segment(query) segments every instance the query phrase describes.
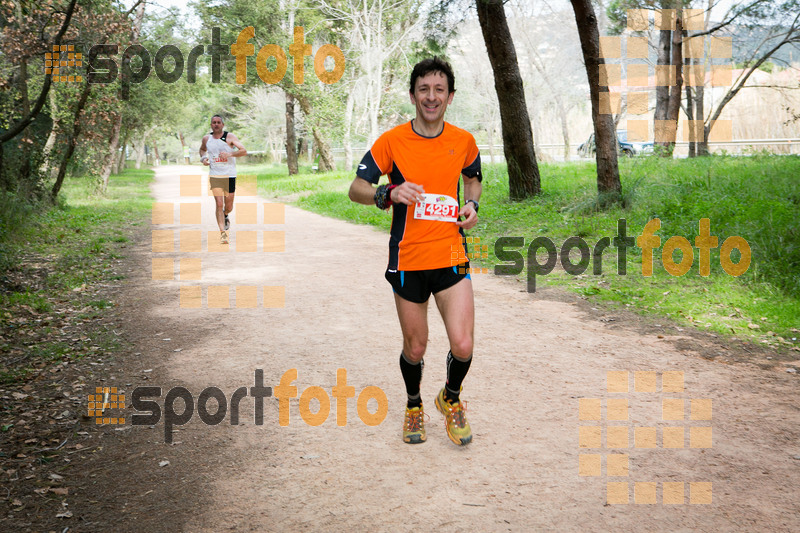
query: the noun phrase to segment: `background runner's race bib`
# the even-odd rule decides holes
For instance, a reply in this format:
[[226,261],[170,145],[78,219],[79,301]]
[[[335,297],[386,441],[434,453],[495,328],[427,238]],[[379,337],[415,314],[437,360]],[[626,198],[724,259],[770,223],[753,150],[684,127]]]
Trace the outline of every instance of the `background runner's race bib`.
[[459,207],[457,201],[453,198],[446,195],[442,195],[425,193],[423,196],[423,201],[415,204],[414,219],[445,221],[450,222],[456,222],[458,218]]

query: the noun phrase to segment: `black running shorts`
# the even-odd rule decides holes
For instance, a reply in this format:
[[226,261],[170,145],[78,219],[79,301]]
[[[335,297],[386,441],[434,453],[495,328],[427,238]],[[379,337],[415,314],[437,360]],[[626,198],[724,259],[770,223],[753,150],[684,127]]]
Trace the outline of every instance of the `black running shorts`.
[[393,287],[394,292],[404,299],[416,303],[423,303],[427,301],[431,294],[435,294],[454,285],[463,279],[471,279],[469,272],[470,266],[468,262],[463,264],[455,266],[429,270],[413,271],[386,271],[385,277]]

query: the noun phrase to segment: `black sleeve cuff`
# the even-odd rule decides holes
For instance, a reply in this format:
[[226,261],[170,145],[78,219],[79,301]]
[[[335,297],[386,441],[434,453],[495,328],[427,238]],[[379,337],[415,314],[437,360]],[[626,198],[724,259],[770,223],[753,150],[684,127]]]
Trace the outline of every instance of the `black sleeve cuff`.
[[383,173],[376,163],[370,151],[368,151],[364,156],[358,166],[356,174],[358,177],[362,178],[371,183],[376,184],[378,183],[380,178]]
[[482,180],[481,167],[480,154],[478,154],[475,159],[472,163],[462,170],[462,174],[470,178],[477,178],[480,183]]

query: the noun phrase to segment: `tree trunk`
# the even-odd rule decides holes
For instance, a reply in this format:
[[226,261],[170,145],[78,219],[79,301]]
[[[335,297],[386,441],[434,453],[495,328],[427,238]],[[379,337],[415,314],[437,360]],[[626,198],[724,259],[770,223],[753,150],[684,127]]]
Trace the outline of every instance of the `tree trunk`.
[[286,100],[286,140],[285,144],[286,150],[289,175],[293,175],[298,174],[298,161],[296,149],[296,141],[294,121],[294,103],[295,99],[292,94],[287,91],[285,92]]
[[320,156],[318,170],[320,172],[327,172],[335,170],[335,162],[332,153],[328,144],[318,132],[318,128],[314,127],[312,130],[313,132],[314,144],[319,155]]
[[484,40],[493,71],[500,110],[504,150],[509,176],[509,192],[511,200],[521,200],[541,193],[540,178],[522,80],[519,70],[516,53],[507,23],[502,0],[477,0],[477,9]]
[[[22,145],[22,161],[18,171],[19,175],[18,179],[21,184],[25,186],[28,191],[32,190],[31,186],[36,186],[29,182],[32,168],[31,163],[31,153],[32,141],[25,136],[27,128],[23,130]],[[27,61],[24,57],[20,60],[19,71],[19,88],[21,96],[21,103],[22,115],[25,116],[30,113],[30,102],[28,96],[28,86],[27,81],[28,77],[27,70]]]
[[181,130],[178,132],[181,145],[183,158],[186,165],[190,164],[190,156],[185,155],[186,153],[186,145],[184,136]]
[[[119,105],[116,117],[112,128],[108,151],[101,170],[101,192],[105,193],[107,190],[109,178],[117,159],[117,153],[119,146],[120,135],[123,118],[123,106]],[[137,6],[131,34],[131,44],[136,44],[138,43],[146,5],[145,1]],[[129,83],[124,78],[119,90],[120,102],[128,99]],[[131,58],[123,55],[123,72],[125,63],[129,64]]]
[[113,165],[116,161],[117,152],[119,144],[120,135],[122,120],[122,115],[121,112],[116,115],[111,134],[111,138],[108,147],[108,152],[105,158],[101,173],[101,192],[105,193],[107,189],[109,178]]
[[[116,164],[123,118],[123,111],[124,107],[121,103],[121,101],[127,100],[130,87],[127,79],[123,79],[119,92],[120,102],[112,129],[109,145],[109,150],[104,162],[101,172],[101,192],[106,193],[109,179],[112,170]],[[138,44],[146,5],[145,1],[137,6],[131,34],[131,44]],[[129,64],[131,58],[123,55],[123,70],[125,63]]]
[[269,145],[270,149],[271,160],[279,164],[281,160],[281,156],[280,141],[283,136],[281,131],[280,133],[280,137],[276,139],[271,131],[268,140]]
[[367,74],[367,110],[369,122],[369,129],[367,142],[367,146],[372,146],[379,136],[379,121],[378,121],[382,96],[383,57],[382,36],[380,32],[376,33],[374,41],[370,47],[371,51],[367,55],[370,60],[365,67]]
[[60,127],[57,117],[57,99],[54,91],[49,91],[49,102],[53,124],[48,136],[43,152],[42,161],[40,168],[40,174],[45,175],[55,166],[51,164],[52,152],[55,145]]
[[609,91],[607,86],[600,87],[600,65],[604,64],[604,60],[600,58],[599,41],[599,32],[596,17],[590,0],[571,0],[576,19],[590,91],[596,148],[598,198],[601,206],[606,206],[621,199],[621,186],[618,169],[616,136],[613,118],[611,114],[601,114],[599,106],[600,93]]
[[313,125],[309,124],[312,119],[313,111],[311,101],[308,97],[302,96],[297,99],[304,116],[304,121],[311,126],[315,149],[320,158],[318,169],[319,172],[325,172],[335,170],[335,162],[329,145],[320,132],[318,125]]
[[[663,121],[667,120],[669,105],[669,92],[670,88],[668,82],[662,82],[656,86],[656,102],[654,114],[654,124],[657,125]],[[664,67],[669,66],[671,59],[670,55],[672,35],[671,30],[659,30],[659,41],[657,49],[657,65]],[[665,150],[658,150],[659,156],[668,156]],[[661,142],[656,142],[655,146],[663,146]]]
[[140,139],[138,143],[134,140],[132,143],[136,152],[135,165],[135,169],[140,169],[142,161],[145,157],[145,139]]
[[567,119],[568,112],[565,108],[563,100],[559,94],[556,94],[555,99],[561,123],[562,134],[564,142],[564,161],[569,161],[570,138],[569,140],[568,117]]
[[126,158],[126,141],[120,144],[121,149],[113,172],[116,176],[122,173],[124,169]]
[[298,161],[302,160],[308,163],[309,157],[308,153],[309,149],[307,137],[304,135],[298,139]]
[[[704,87],[699,85],[696,89],[695,99],[694,97],[695,109],[694,115],[699,120],[704,120]],[[708,137],[704,127],[704,134],[703,138],[698,140],[696,147],[697,156],[701,157],[709,155],[708,142]]]
[[128,142],[129,136],[129,131],[126,129],[121,145],[122,149],[119,155],[114,173],[119,175],[124,169],[126,158],[126,147]]
[[345,160],[344,167],[346,171],[352,171],[354,162],[353,158],[352,135],[351,137],[353,115],[355,100],[354,95],[354,90],[348,91],[345,109],[344,122],[344,133],[343,137],[344,153]]
[[495,128],[494,124],[491,124],[488,130],[489,151],[490,153],[490,163],[493,164],[495,163],[495,153],[494,140]]
[[676,72],[674,85],[670,89],[667,120],[669,121],[665,126],[663,134],[667,136],[663,145],[670,157],[674,151],[676,139],[682,93],[683,82],[682,67],[683,62],[682,45],[683,38],[682,17],[682,13],[676,9],[676,30],[672,32],[671,64],[674,66]]
[[[694,115],[697,120],[704,121],[704,83],[695,87],[694,108]],[[710,155],[709,154],[707,138],[708,138],[704,128],[704,134],[702,139],[698,139],[696,145],[696,154],[698,157]],[[704,32],[708,30],[709,20],[710,19],[709,14],[714,4],[714,0],[708,0],[706,14],[704,18],[704,25],[703,30]]]
[[81,129],[81,115],[91,91],[91,84],[86,81],[79,99],[74,113],[72,133],[69,138],[66,151],[59,166],[58,173],[50,194],[51,200],[55,201],[65,178],[67,166],[74,152]]
[[539,127],[538,106],[537,96],[535,90],[531,89],[529,101],[526,96],[526,102],[529,106],[529,116],[531,123],[531,128],[534,152],[538,154],[537,161],[543,156],[537,145],[537,139],[539,139],[541,135]]
[[[131,142],[133,148],[136,152],[135,167],[137,170],[141,168],[142,161],[146,159],[147,153],[146,143],[149,136],[156,127],[154,124],[143,133],[135,137]],[[149,157],[147,161],[149,164]]]
[[[692,158],[696,157],[696,142],[695,129],[692,125],[692,121],[694,120],[693,107],[693,97],[691,87],[687,85],[685,88],[686,96],[686,109],[687,119],[690,125],[689,132],[688,157]],[[688,66],[692,66],[690,62]]]
[[[693,124],[694,116],[694,99],[691,85],[686,84],[685,89],[686,105],[685,110],[689,126],[688,137],[689,137],[688,150],[688,157],[692,158],[696,157],[696,151],[697,141]],[[696,58],[685,57],[683,61],[684,63],[686,72],[692,72],[695,64],[700,64]],[[685,28],[682,33],[683,39],[688,41],[688,33]],[[694,80],[695,88],[699,80]],[[701,83],[705,81],[703,79]]]

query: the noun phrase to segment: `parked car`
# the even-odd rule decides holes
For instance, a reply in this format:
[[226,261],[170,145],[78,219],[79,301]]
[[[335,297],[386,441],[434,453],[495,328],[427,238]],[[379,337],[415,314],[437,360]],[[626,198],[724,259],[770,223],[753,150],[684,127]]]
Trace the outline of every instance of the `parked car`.
[[[632,142],[627,140],[627,130],[617,130],[617,137],[618,154],[630,157],[652,153],[654,144],[651,142]],[[596,151],[594,134],[591,134],[588,140],[579,146],[578,151],[578,155],[584,157],[593,157]]]

